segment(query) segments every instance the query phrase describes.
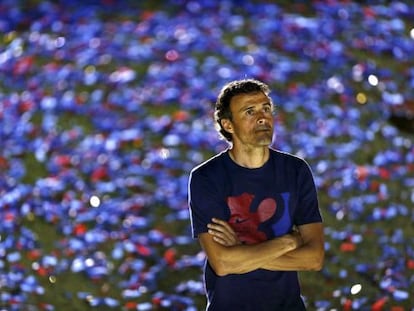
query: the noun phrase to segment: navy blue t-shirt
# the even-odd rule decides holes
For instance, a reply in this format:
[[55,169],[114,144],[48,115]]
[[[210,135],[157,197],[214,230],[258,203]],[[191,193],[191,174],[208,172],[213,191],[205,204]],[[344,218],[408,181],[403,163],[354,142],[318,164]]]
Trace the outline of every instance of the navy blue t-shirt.
[[[242,242],[247,244],[258,243],[291,232],[294,225],[298,226],[322,221],[319,209],[316,189],[311,171],[307,163],[302,159],[293,155],[270,149],[270,158],[262,167],[253,169],[241,167],[230,158],[227,150],[206,161],[192,170],[189,182],[189,203],[193,237],[197,238],[199,234],[208,231],[207,226],[213,217],[228,221]],[[272,271],[260,269],[244,274],[233,274],[220,277],[215,274],[208,262],[205,264],[205,282],[208,301],[207,310],[258,310],[305,310],[301,295],[296,271]]]

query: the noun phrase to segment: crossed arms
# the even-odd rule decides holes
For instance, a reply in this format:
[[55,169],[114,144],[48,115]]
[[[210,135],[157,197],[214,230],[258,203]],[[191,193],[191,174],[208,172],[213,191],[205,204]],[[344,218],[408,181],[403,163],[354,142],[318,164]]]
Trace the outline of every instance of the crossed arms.
[[206,254],[210,264],[216,273],[221,276],[229,274],[240,274],[249,272],[260,268],[270,270],[294,271],[305,270],[319,270],[322,268],[324,259],[324,248],[323,227],[322,223],[314,223],[298,226],[297,230],[292,233],[263,242],[255,244],[241,244],[238,239],[236,234],[227,222],[217,219],[213,219],[211,223],[208,225],[209,229],[208,233],[203,233],[199,235],[199,240],[202,247]]

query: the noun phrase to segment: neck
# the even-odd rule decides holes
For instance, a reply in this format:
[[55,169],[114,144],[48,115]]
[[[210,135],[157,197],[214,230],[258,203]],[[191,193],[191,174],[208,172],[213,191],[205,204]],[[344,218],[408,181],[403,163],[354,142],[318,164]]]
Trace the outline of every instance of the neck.
[[234,146],[229,150],[229,155],[234,162],[243,167],[250,168],[260,168],[266,163],[269,158],[269,150],[268,146],[257,148],[243,148],[243,150]]

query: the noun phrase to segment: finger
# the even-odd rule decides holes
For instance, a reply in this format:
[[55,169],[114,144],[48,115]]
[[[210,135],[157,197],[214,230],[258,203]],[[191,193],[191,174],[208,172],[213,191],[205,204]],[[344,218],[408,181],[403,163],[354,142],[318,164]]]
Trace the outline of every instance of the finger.
[[208,227],[208,233],[227,242],[228,243],[234,244],[237,239],[236,233],[230,232],[226,228],[220,225],[209,224]]
[[211,229],[211,234],[213,234],[223,239],[234,241],[236,237],[236,236],[235,232],[231,229],[231,230],[227,227],[220,225],[209,224],[208,227],[210,231]]
[[226,228],[228,231],[233,232],[234,232],[233,228],[228,224],[229,223],[220,219],[214,218],[213,217],[212,222],[222,226]]
[[234,230],[229,224],[228,222],[215,218],[213,218],[212,221],[216,224],[220,226],[221,226],[221,228],[217,230],[219,230],[226,233],[227,235],[232,236],[236,236],[236,232]]
[[223,240],[230,240],[232,239],[231,235],[229,235],[224,232],[222,232],[218,230],[213,229],[209,229],[208,232],[209,234],[213,235],[213,236]]
[[[213,240],[218,243],[224,246],[231,246],[241,244],[237,238],[233,238],[229,239],[228,237],[223,237],[221,236],[217,233],[213,233],[212,236],[213,236]],[[211,234],[210,231],[209,233]]]
[[231,246],[235,245],[240,244],[237,238],[234,237],[230,238],[217,232],[211,235],[213,235],[213,240],[225,246]]
[[223,226],[210,223],[210,224],[207,225],[208,228],[219,232],[225,232],[227,229]]
[[230,245],[229,242],[216,236],[215,237],[214,235],[213,240],[216,242],[224,246],[226,246]]
[[209,233],[215,236],[219,239],[221,239],[222,243],[220,244],[226,245],[228,246],[241,244],[241,243],[236,233],[233,228],[229,225],[229,223],[220,219],[216,218],[212,218],[212,223],[208,224],[208,228],[213,231]]
[[[240,244],[236,235],[229,234],[228,232],[222,232],[214,229],[210,229],[209,228],[208,233],[212,235],[214,239],[218,242],[223,245],[231,245]],[[211,224],[210,228],[215,226]]]

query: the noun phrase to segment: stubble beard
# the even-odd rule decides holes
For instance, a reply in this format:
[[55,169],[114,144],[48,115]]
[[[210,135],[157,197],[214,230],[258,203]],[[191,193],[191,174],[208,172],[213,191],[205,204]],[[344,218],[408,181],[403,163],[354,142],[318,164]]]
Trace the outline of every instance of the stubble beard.
[[267,146],[271,144],[272,142],[273,135],[273,131],[271,130],[267,131],[258,131],[256,140],[259,145],[263,146]]

